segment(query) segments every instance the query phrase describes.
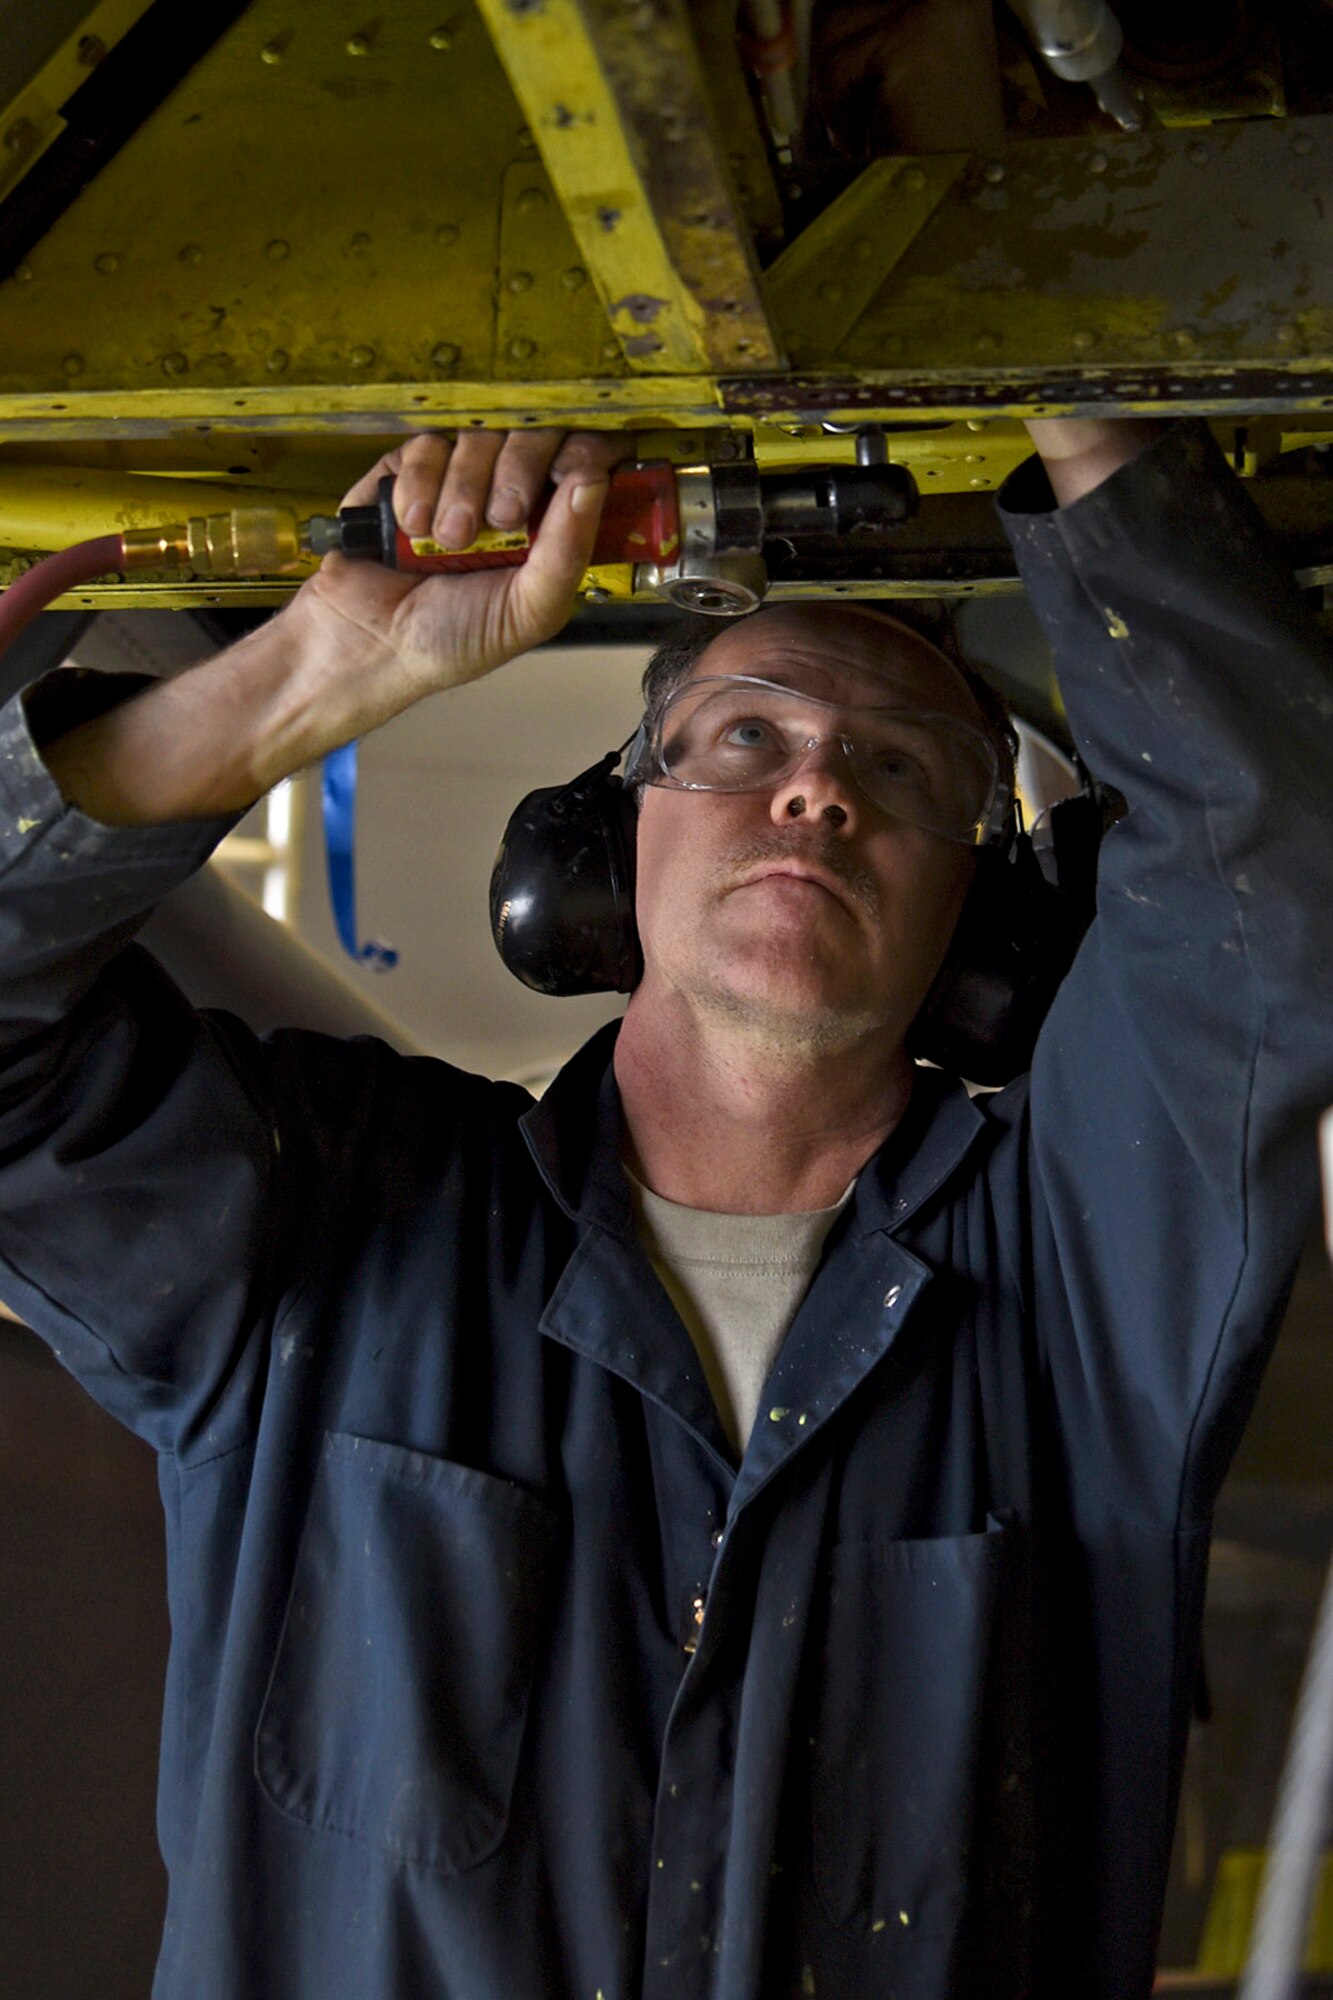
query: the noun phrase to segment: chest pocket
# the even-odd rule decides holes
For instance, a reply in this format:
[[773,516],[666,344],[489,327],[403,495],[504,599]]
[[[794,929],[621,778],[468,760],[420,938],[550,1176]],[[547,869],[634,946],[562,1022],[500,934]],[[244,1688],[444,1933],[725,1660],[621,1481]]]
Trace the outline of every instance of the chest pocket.
[[997,1662],[1000,1611],[1014,1534],[992,1518],[985,1532],[964,1537],[839,1547],[832,1550],[826,1607],[826,1633],[812,1733],[813,1860],[818,1893],[833,1923],[878,1934],[890,1951],[955,1933],[963,1918],[970,1868],[970,1847],[988,1771],[988,1693]]
[[327,1436],[255,1745],[257,1778],[270,1800],[291,1818],[377,1846],[398,1860],[454,1875],[488,1858],[504,1839],[531,1683],[544,1642],[559,1534],[557,1516],[543,1500],[500,1479],[442,1459],[351,1435]]

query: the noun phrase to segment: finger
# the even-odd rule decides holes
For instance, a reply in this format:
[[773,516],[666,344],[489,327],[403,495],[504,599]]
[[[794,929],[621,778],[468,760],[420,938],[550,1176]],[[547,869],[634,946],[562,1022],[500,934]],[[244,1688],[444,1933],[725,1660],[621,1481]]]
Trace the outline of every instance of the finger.
[[551,466],[550,477],[556,483],[561,483],[571,476],[606,471],[634,454],[636,441],[633,435],[620,432],[598,431],[569,432],[564,438]]
[[505,442],[505,432],[475,431],[461,432],[452,451],[435,507],[433,535],[447,549],[463,549],[475,539],[484,516],[494,468]]
[[400,464],[393,492],[395,518],[408,535],[425,537],[429,534],[455,444],[451,433],[417,433],[400,448]]
[[381,457],[370,470],[360,476],[343,496],[339,506],[344,507],[372,504],[377,496],[379,482],[386,473],[398,473],[403,446],[397,446]]
[[523,650],[554,635],[570,616],[577,588],[590,562],[608,486],[606,473],[592,473],[566,480],[557,491],[534,538],[526,562],[513,572],[504,614],[511,629],[505,642]]
[[508,529],[519,527],[527,520],[536,501],[547,485],[552,462],[561,446],[565,433],[555,429],[546,428],[510,432],[505,439],[492,474],[491,488],[486,508],[486,518],[493,527]]

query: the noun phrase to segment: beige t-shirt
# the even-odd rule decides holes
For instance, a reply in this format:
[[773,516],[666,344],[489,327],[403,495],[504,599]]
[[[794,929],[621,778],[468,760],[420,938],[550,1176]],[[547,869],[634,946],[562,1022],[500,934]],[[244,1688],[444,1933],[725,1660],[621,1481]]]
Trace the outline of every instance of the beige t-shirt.
[[838,1203],[819,1211],[763,1215],[742,1215],[699,1210],[675,1204],[646,1189],[630,1174],[640,1238],[656,1272],[696,1346],[725,1430],[736,1449],[742,1451],[753,1427],[766,1379],[817,1267],[826,1236],[852,1191],[850,1185]]

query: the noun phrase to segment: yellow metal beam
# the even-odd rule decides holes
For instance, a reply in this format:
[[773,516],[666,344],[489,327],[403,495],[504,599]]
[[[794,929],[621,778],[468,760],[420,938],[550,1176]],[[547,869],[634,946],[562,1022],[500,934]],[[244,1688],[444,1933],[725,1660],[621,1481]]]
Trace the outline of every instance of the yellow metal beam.
[[103,58],[147,10],[151,0],[102,0],[86,13],[78,28],[0,110],[0,200],[11,191],[66,128],[62,108]]
[[776,368],[783,362],[765,316],[751,244],[727,170],[724,145],[714,126],[684,0],[507,0],[480,0],[481,12],[629,366],[648,373]]

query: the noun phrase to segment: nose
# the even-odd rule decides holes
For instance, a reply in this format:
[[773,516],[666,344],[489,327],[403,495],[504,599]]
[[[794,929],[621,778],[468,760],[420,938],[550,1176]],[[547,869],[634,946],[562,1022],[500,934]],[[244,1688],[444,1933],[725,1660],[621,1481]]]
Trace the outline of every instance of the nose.
[[855,828],[862,803],[844,747],[838,738],[825,738],[814,744],[795,769],[774,788],[769,811],[775,824],[786,824],[795,819],[806,818],[836,829]]

